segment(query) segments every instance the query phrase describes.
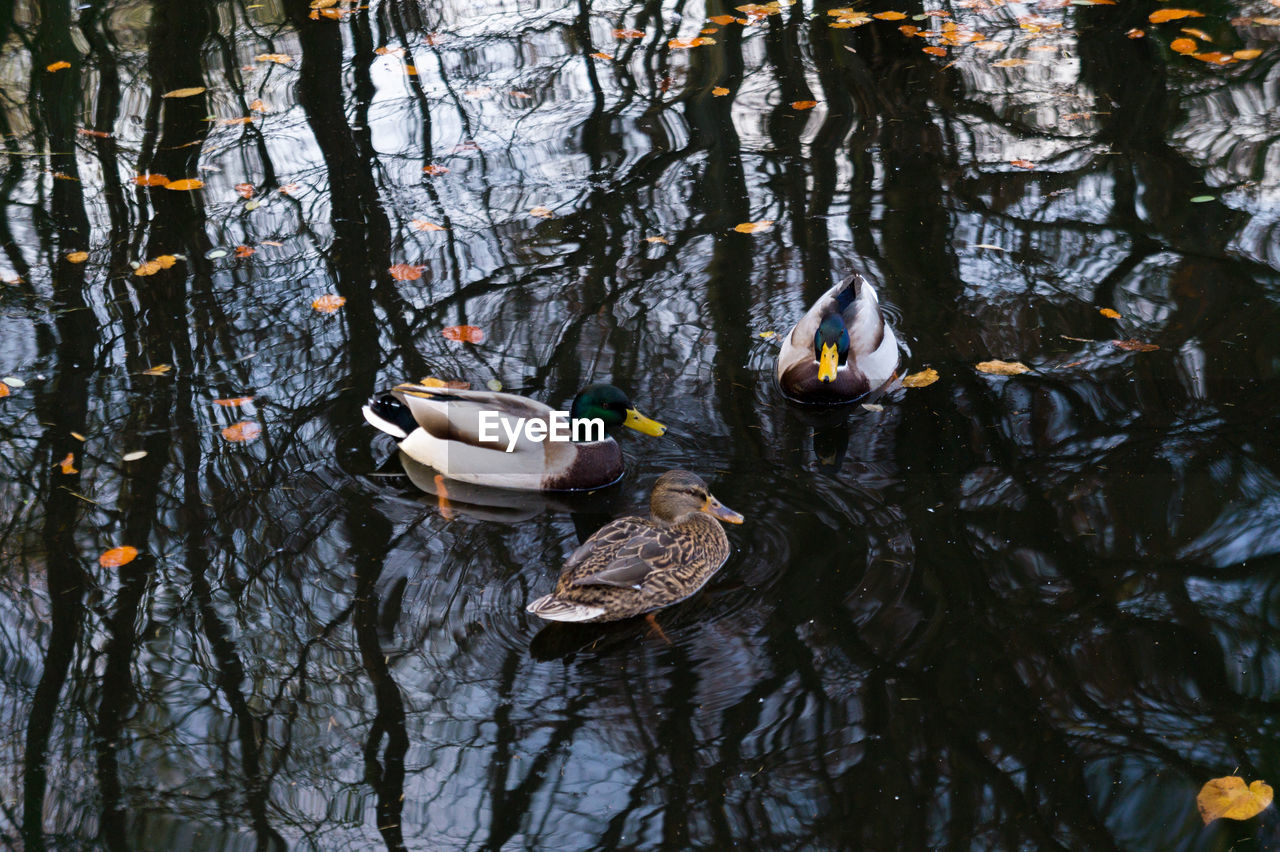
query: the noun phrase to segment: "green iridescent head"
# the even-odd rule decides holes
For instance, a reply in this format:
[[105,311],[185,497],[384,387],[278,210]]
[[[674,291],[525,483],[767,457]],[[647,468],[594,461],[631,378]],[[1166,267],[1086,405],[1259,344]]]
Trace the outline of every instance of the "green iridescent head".
[[574,398],[570,413],[572,419],[601,419],[607,427],[624,425],[651,436],[662,436],[667,429],[664,425],[639,413],[623,391],[610,384],[594,384],[585,388]]

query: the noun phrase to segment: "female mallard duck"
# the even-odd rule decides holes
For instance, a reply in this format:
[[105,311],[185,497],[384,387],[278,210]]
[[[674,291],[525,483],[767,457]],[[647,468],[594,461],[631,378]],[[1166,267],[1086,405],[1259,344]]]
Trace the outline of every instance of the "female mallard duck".
[[[438,388],[414,384],[403,384],[374,398],[362,410],[367,421],[395,438],[404,454],[450,478],[469,483],[524,490],[565,491],[599,488],[617,481],[623,473],[623,458],[618,444],[603,431],[604,427],[624,425],[649,435],[661,436],[667,427],[640,414],[622,391],[606,383],[588,386],[575,397],[567,420],[544,404],[519,395],[487,391]],[[592,428],[591,420],[601,420],[603,427]]]
[[689,471],[673,470],[662,475],[651,490],[649,518],[632,516],[616,519],[598,530],[569,557],[552,593],[530,603],[526,611],[552,621],[591,622],[620,620],[672,604],[695,594],[726,561],[730,550],[728,538],[719,521],[742,524],[743,516],[725,507],[710,493],[704,481]]
[[851,402],[885,386],[895,377],[900,355],[893,329],[885,323],[874,288],[860,275],[855,273],[827,291],[803,316],[784,339],[777,361],[777,377],[784,395],[796,402],[819,404],[837,404]]

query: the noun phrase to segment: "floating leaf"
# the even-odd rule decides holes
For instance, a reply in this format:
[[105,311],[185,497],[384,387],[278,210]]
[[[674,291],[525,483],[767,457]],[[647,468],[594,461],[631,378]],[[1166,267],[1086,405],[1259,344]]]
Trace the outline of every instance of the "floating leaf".
[[1022,159],[1009,160],[1011,165],[1023,169],[1032,170],[1036,168],[1036,164],[1028,160]]
[[777,336],[776,331],[771,330],[767,330],[758,333],[757,337],[764,339],[771,339]]
[[326,294],[321,296],[312,302],[313,309],[322,313],[331,313],[335,312],[343,306],[346,301],[345,297],[334,294]]
[[142,375],[158,376],[163,375],[169,372],[173,369],[171,365],[165,364],[161,364],[143,371],[142,370]]
[[253,118],[250,116],[243,116],[245,117],[229,118],[224,118],[218,119],[218,124],[222,126],[243,125],[249,124],[253,122]]
[[996,375],[1011,376],[1029,372],[1030,368],[1019,362],[1008,362],[1000,360],[993,360],[981,362],[975,365],[975,369],[981,372]]
[[886,11],[873,14],[872,17],[881,20],[889,21],[902,20],[908,17],[906,14],[896,11]]
[[759,220],[761,221],[739,223],[733,227],[733,231],[746,234],[752,234],[769,230],[774,223],[774,220]]
[[444,380],[434,377],[427,377],[420,380],[417,384],[430,388],[438,388],[459,389],[464,390],[469,389],[470,383],[466,381],[456,380]]
[[700,36],[688,39],[682,39],[676,38],[668,41],[668,47],[671,49],[689,49],[700,46],[708,45],[716,43],[714,39],[706,36]]
[[1026,64],[1026,60],[1019,58],[1008,58],[992,62],[993,67],[1018,67]]
[[791,103],[792,108],[799,111],[808,110],[816,107],[818,102],[813,100],[798,100]]
[[905,376],[902,381],[902,385],[907,388],[921,388],[935,383],[939,378],[938,372],[932,368],[928,368],[924,370]]
[[137,450],[139,451],[133,451],[126,453],[122,456],[122,460],[126,462],[130,462],[142,459],[148,455],[147,451]]
[[134,270],[135,275],[141,277],[153,275],[162,270],[170,268],[176,263],[176,256],[172,255],[161,255],[154,259],[140,263]]
[[289,183],[283,185],[278,188],[278,192],[285,195],[292,195],[293,193],[297,192],[300,187],[297,183]]
[[404,263],[392,265],[389,269],[392,278],[401,281],[412,281],[421,279],[424,266],[418,265],[405,264]]
[[267,105],[260,99],[254,99],[249,106],[249,110],[256,112],[267,112]]
[[1148,18],[1151,23],[1161,23],[1173,20],[1191,17],[1204,17],[1203,13],[1198,11],[1192,10],[1172,8],[1164,8],[1151,12]]
[[161,174],[146,174],[142,175],[137,175],[134,179],[134,183],[139,186],[164,186],[169,183],[169,179],[165,176]]
[[726,14],[718,15],[709,17],[708,20],[713,23],[717,24],[721,26],[725,26],[738,20],[734,16]]
[[14,376],[3,376],[0,380],[6,382],[11,388],[20,388],[25,387],[25,382]]
[[79,441],[83,443],[87,440],[82,434],[73,431],[69,432],[70,436]]
[[429,176],[436,176],[446,174],[450,170],[446,167],[434,164],[429,164],[423,167],[422,171]]
[[202,180],[193,178],[188,178],[168,182],[164,185],[166,189],[182,191],[183,190],[192,190],[201,188],[204,185]]
[[260,62],[270,62],[280,64],[286,64],[292,61],[290,56],[286,54],[271,53],[269,54],[261,54],[254,57],[255,61]]
[[1262,51],[1259,49],[1240,49],[1242,50],[1237,50],[1232,53],[1233,58],[1243,61],[1254,59],[1261,55]]
[[204,256],[207,259],[219,259],[228,255],[227,249],[219,248],[215,248],[207,251]]
[[1217,51],[1212,52],[1191,54],[1192,58],[1208,63],[1222,65],[1230,64],[1236,61],[1232,55]]
[[925,53],[930,55],[942,57],[947,55],[947,52],[945,48],[936,46],[927,46],[921,49]]
[[502,391],[503,387],[503,383],[497,379],[491,379],[486,382],[486,387],[490,390],[496,392]]
[[65,257],[66,261],[73,264],[79,264],[85,262],[89,256],[88,252],[84,251],[74,251],[69,253]]
[[721,86],[717,86],[712,89],[713,96],[719,97],[730,94],[730,89],[726,87]]
[[247,404],[253,401],[254,396],[244,396],[240,397],[215,399],[214,404],[225,407],[239,407]]
[[81,135],[98,138],[111,138],[111,133],[94,129],[84,128],[78,128],[77,133]]
[[453,520],[455,516],[450,504],[445,478],[442,474],[436,474],[433,481],[437,491],[438,508],[442,517],[447,521]]
[[655,244],[670,244],[668,239],[662,236],[650,236],[645,238],[647,242]]
[[72,67],[70,62],[61,60],[52,63],[46,66],[46,70],[49,72],[55,72]]
[[1142,29],[1136,28],[1131,28],[1124,34],[1131,39],[1136,39],[1144,37],[1145,33]]
[[108,549],[99,556],[99,563],[102,567],[109,568],[120,567],[133,561],[139,554],[138,548],[126,545]]
[[613,56],[607,53],[601,52],[594,52],[589,55],[593,58],[599,59],[607,61],[611,61],[615,58]]
[[446,228],[437,224],[425,220],[413,219],[410,223],[414,228],[420,231],[437,232],[448,230]]
[[244,245],[240,245],[235,248],[234,253],[235,257],[240,258],[246,258],[252,256],[256,250],[252,247]]
[[644,37],[644,31],[635,29],[616,29],[612,31],[613,36],[618,39],[639,39]]
[[206,91],[205,86],[194,86],[192,87],[185,87],[173,90],[160,96],[167,99],[172,98],[184,98],[198,95]]
[[0,398],[7,397],[11,395],[11,391],[9,385],[2,381],[0,381]]
[[1117,311],[1111,308],[1104,307],[1099,309],[1100,314],[1105,317],[1113,319],[1117,319],[1121,318],[1121,314]]
[[862,408],[871,412],[880,412],[884,410],[884,405],[873,403],[863,403]]
[[1160,347],[1156,344],[1140,341],[1133,339],[1128,339],[1124,340],[1112,340],[1110,344],[1122,350],[1144,352],[1158,350]]
[[375,54],[380,55],[405,56],[406,52],[402,47],[396,47],[382,46],[375,49]]
[[485,338],[485,332],[479,327],[470,325],[451,326],[442,329],[442,334],[446,339],[457,341],[472,343],[481,343]]
[[257,438],[261,432],[261,427],[258,423],[251,421],[241,421],[221,429],[221,433],[224,439],[230,442],[248,442]]
[[69,475],[80,472],[74,465],[74,454],[69,452],[59,463],[59,467],[62,474]]
[[239,195],[245,199],[251,199],[255,193],[255,188],[253,184],[246,182],[235,184],[234,188]]
[[1184,54],[1194,54],[1197,50],[1197,44],[1193,39],[1187,38],[1176,38],[1170,44],[1170,49],[1177,53]]
[[537,217],[546,218],[553,218],[554,214],[553,211],[546,207],[541,205],[538,205],[530,209],[529,214]]
[[1252,818],[1271,805],[1273,800],[1273,789],[1262,780],[1256,780],[1247,786],[1242,778],[1234,775],[1209,780],[1202,788],[1197,796],[1197,806],[1205,825],[1216,819],[1223,818],[1237,820],[1244,820]]

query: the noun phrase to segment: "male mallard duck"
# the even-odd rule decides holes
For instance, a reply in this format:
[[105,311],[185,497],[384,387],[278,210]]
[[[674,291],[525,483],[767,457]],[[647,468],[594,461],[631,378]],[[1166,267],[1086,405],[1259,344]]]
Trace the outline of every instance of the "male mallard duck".
[[547,620],[574,622],[617,621],[672,604],[695,594],[726,561],[730,550],[728,538],[719,521],[742,524],[743,516],[725,507],[710,493],[704,481],[689,471],[671,470],[662,475],[651,490],[649,518],[632,516],[616,519],[598,530],[569,557],[552,593],[530,603],[526,610]]
[[[640,414],[620,389],[608,384],[591,385],[580,392],[573,401],[568,420],[553,417],[552,407],[519,395],[487,391],[449,389],[406,383],[374,398],[362,410],[367,421],[396,439],[401,450],[413,459],[459,481],[513,489],[556,491],[583,490],[601,487],[617,481],[623,473],[623,458],[618,444],[606,434],[592,435],[588,420],[599,419],[605,427],[625,425],[649,435],[661,436],[667,427]],[[545,438],[549,429],[568,432],[575,440],[532,440],[526,428],[537,421]]]
[[894,378],[900,357],[897,341],[892,328],[884,322],[875,290],[861,275],[855,273],[827,291],[804,315],[786,336],[778,356],[777,377],[783,393],[791,400],[804,403],[833,404],[852,402],[884,386]]

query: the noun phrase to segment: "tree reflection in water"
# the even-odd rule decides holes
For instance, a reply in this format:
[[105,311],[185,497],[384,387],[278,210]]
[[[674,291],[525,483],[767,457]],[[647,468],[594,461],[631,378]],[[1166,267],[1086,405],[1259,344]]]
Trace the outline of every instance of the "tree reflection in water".
[[[20,380],[0,403],[0,685],[5,764],[0,833],[6,845],[43,848],[725,848],[1268,848],[1280,842],[1275,815],[1201,828],[1192,799],[1201,782],[1228,772],[1276,782],[1279,502],[1276,58],[1270,5],[1241,0],[1194,21],[1216,50],[1262,49],[1261,56],[1221,67],[1168,51],[1182,25],[1148,23],[1149,5],[953,5],[899,8],[908,17],[841,28],[833,5],[798,4],[758,15],[714,5],[383,3],[334,16],[301,2],[19,3],[2,18],[0,374]],[[626,440],[627,481],[591,499],[520,502],[469,492],[447,518],[358,414],[369,394],[395,380],[430,376],[502,385],[561,406],[586,382],[610,379],[672,428],[662,441]],[[543,629],[522,607],[549,587],[565,554],[607,518],[639,503],[658,473],[691,467],[746,516],[731,562],[700,596],[659,616],[667,642],[643,624]],[[856,267],[872,277],[918,368],[935,367],[943,380],[834,417],[789,409],[770,384],[776,337],[834,278]],[[1034,371],[1011,379],[977,374],[972,363],[1020,359]],[[96,554],[123,543],[143,552],[122,568],[100,567]],[[257,441],[230,443],[219,430],[244,419],[263,427]],[[145,174],[204,181],[197,191],[137,185]],[[485,344],[446,341],[441,327],[478,324]],[[347,300],[336,316],[312,312],[311,301],[330,291]],[[683,51],[667,43],[707,27],[715,43]],[[165,255],[178,262],[144,278],[130,264]],[[732,226],[764,219],[774,227],[746,236]],[[396,263],[421,268],[418,281],[392,277]],[[1127,338],[1160,346],[1146,353],[1113,346]]]

